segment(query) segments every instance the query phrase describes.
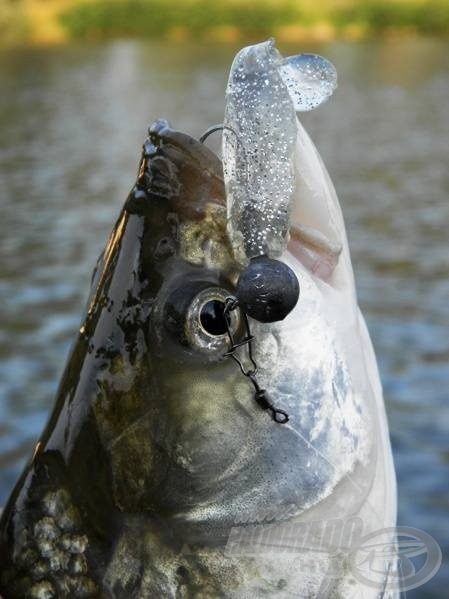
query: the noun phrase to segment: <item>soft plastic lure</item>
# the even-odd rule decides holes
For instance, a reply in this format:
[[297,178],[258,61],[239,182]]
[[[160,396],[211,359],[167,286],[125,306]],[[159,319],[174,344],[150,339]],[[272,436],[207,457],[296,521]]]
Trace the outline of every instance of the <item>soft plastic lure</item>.
[[329,97],[336,87],[336,71],[332,64],[323,58],[312,54],[302,54],[285,59],[275,47],[272,39],[263,43],[245,48],[238,53],[233,62],[227,87],[223,142],[223,161],[228,207],[229,231],[237,258],[243,263],[254,257],[262,255],[277,257],[285,250],[289,236],[290,222],[296,186],[294,156],[298,130],[296,111],[313,110]]

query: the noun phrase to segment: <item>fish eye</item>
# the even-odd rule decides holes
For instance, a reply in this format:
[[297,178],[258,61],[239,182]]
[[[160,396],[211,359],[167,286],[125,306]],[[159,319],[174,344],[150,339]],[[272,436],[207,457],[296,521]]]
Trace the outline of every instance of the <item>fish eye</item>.
[[226,318],[224,313],[225,307],[225,303],[219,300],[214,299],[208,301],[201,307],[199,316],[201,325],[205,331],[207,333],[211,335],[222,335],[227,333],[227,327]]
[[[223,354],[229,346],[229,339],[225,313],[225,300],[231,293],[222,287],[210,287],[202,290],[193,297],[187,311],[185,323],[185,335],[190,346],[197,350],[214,354],[218,353]],[[241,322],[239,311],[235,309],[227,315],[230,332],[234,335],[238,332]]]
[[234,338],[238,339],[243,325],[241,315],[238,308],[231,311],[227,316],[228,324],[225,315],[225,301],[233,292],[210,281],[194,281],[186,282],[181,280],[171,291],[164,301],[162,311],[163,325],[171,340],[177,344],[179,348],[190,353],[200,353],[213,360],[221,358],[231,346],[227,327]]

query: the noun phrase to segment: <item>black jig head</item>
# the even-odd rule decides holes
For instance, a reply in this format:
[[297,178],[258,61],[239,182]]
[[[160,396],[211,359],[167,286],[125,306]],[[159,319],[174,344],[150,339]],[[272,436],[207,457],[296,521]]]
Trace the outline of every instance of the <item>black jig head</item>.
[[237,283],[236,296],[243,311],[254,319],[264,323],[269,323],[282,320],[294,309],[299,297],[299,283],[293,270],[283,262],[263,256],[252,258],[249,265],[241,274]]

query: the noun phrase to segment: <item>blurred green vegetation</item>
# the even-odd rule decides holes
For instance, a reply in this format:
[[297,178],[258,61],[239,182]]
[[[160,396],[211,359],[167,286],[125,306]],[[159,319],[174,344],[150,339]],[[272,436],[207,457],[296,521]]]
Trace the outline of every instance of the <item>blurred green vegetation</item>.
[[229,40],[245,37],[275,35],[288,42],[305,38],[362,37],[382,34],[402,33],[448,34],[449,30],[449,0],[323,0],[319,2],[309,0],[0,0],[0,36],[3,41],[15,40],[48,43],[65,41],[69,39],[102,38],[121,36],[169,37],[174,38],[196,37]]
[[336,23],[342,25],[349,23],[363,24],[371,32],[378,33],[392,29],[406,28],[428,34],[449,34],[449,2],[445,0],[431,0],[424,2],[396,2],[392,0],[371,0],[365,1],[355,2],[351,5],[343,7],[339,10],[335,10],[333,14]]
[[164,36],[174,31],[184,30],[194,36],[203,35],[215,28],[226,27],[235,27],[246,34],[269,34],[276,28],[296,18],[299,14],[292,1],[274,3],[261,0],[234,1],[218,0],[171,1],[167,0],[96,0],[75,6],[62,15],[62,22],[74,37],[84,37],[92,34],[108,36],[113,35],[123,35]]

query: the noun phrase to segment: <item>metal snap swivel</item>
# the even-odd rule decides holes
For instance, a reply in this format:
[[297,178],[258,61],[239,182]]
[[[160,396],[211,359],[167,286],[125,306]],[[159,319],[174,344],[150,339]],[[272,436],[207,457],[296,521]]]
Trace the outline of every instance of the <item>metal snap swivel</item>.
[[[248,318],[245,312],[242,311],[246,332],[244,339],[240,342],[236,342],[232,333],[230,317],[229,316],[230,312],[239,306],[239,300],[235,297],[231,296],[225,299],[225,306],[223,314],[230,343],[230,348],[223,356],[232,358],[238,365],[243,375],[249,379],[253,385],[254,389],[254,398],[256,402],[262,410],[269,410],[274,421],[280,424],[284,424],[289,421],[289,417],[286,412],[275,407],[270,400],[267,391],[261,388],[256,377],[258,367],[253,356],[252,349],[252,343],[255,339],[251,334]],[[250,367],[246,367],[239,356],[235,352],[243,346],[247,347],[248,358],[251,365]]]

